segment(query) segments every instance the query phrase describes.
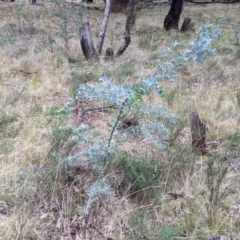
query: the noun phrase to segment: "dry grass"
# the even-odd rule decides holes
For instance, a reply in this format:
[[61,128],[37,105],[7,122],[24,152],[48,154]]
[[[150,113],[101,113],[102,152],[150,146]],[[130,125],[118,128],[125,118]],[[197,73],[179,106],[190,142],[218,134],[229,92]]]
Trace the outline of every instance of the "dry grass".
[[[234,32],[240,26],[236,4],[198,6],[187,4],[182,15],[192,17],[196,22],[196,29],[208,21],[218,26],[224,33],[222,39],[215,43],[216,54],[209,57],[202,66],[187,65],[178,72],[174,83],[162,82],[165,93],[162,98],[153,95],[146,101],[166,107],[169,111],[177,113],[185,122],[185,126],[175,144],[165,152],[153,154],[163,168],[163,174],[166,181],[159,180],[159,186],[163,187],[161,196],[155,197],[150,201],[140,203],[133,199],[126,188],[120,195],[116,188],[110,199],[103,198],[96,203],[91,211],[91,227],[85,227],[86,221],[77,211],[86,199],[85,191],[94,177],[92,173],[81,172],[73,180],[67,178],[58,168],[51,171],[52,162],[48,154],[52,146],[52,125],[68,122],[59,119],[50,111],[59,108],[70,98],[69,93],[75,82],[73,71],[83,75],[86,81],[98,79],[99,75],[106,74],[113,81],[120,83],[138,82],[157,68],[156,57],[160,48],[166,47],[176,39],[185,46],[194,37],[194,33],[183,34],[179,32],[166,32],[161,28],[169,7],[138,11],[136,15],[136,22],[132,30],[132,42],[124,55],[111,62],[91,63],[84,60],[78,39],[70,39],[68,50],[64,49],[63,41],[56,37],[56,43],[41,45],[39,41],[41,35],[27,31],[25,35],[19,35],[15,44],[5,44],[0,50],[0,180],[0,239],[71,239],[70,230],[74,233],[76,239],[105,239],[110,236],[114,239],[136,239],[135,230],[139,228],[151,239],[156,239],[155,230],[161,229],[163,223],[168,222],[181,229],[182,239],[200,239],[211,234],[222,234],[239,240],[239,170],[229,171],[222,185],[221,191],[229,188],[227,196],[217,205],[218,211],[209,225],[209,213],[206,207],[209,202],[209,195],[205,181],[206,176],[205,169],[209,156],[201,158],[191,153],[186,146],[190,144],[188,112],[191,105],[207,124],[207,141],[217,141],[218,152],[225,152],[230,148],[229,161],[239,159],[239,146],[230,146],[229,135],[239,132],[240,117],[237,96],[240,86],[240,60]],[[104,47],[112,47],[116,52],[122,42],[126,15],[120,14],[111,14]],[[0,28],[18,23],[15,4],[4,3],[0,5]],[[122,150],[129,152],[137,159],[141,158],[151,146],[134,138],[122,146]],[[58,28],[48,15],[49,6],[37,6],[36,22],[43,28],[53,32]],[[102,12],[84,10],[84,18],[89,19],[93,40],[97,39]],[[89,115],[88,122],[92,128],[100,127],[107,134],[107,122],[111,114]],[[117,164],[113,163],[110,168],[108,177],[116,187],[122,178]],[[139,211],[144,215],[143,220],[139,217],[138,226],[131,225],[130,219]],[[28,13],[28,8],[35,8],[35,6],[26,6],[20,16],[22,20]],[[68,63],[68,58],[79,59],[79,66]],[[168,192],[183,194],[183,197],[173,198]],[[223,16],[227,19],[219,24],[219,18]],[[40,51],[36,53],[36,47],[41,47]],[[210,149],[210,155],[215,151]],[[44,166],[50,168],[45,171]]]

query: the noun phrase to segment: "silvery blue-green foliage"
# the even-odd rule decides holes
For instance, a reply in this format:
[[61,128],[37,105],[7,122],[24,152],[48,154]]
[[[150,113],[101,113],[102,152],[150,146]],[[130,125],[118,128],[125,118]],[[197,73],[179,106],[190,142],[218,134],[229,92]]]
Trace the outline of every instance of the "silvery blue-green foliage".
[[107,77],[102,76],[99,80],[99,83],[88,83],[79,85],[79,89],[78,96],[91,99],[91,98],[98,99],[104,99],[111,103],[117,105],[115,106],[120,106],[128,99],[132,99],[134,92],[134,91],[131,85],[116,85],[111,82]]
[[[54,160],[57,167],[62,166],[65,170],[70,166],[75,166],[79,165],[79,159],[85,159],[87,164],[84,168],[89,168],[100,174],[103,172],[106,165],[111,159],[112,155],[113,147],[108,147],[108,143],[107,139],[103,139],[102,134],[99,130],[94,131],[90,129],[88,125],[82,123],[79,127],[75,128],[71,126],[59,126],[52,129],[53,142],[50,157]],[[61,150],[64,149],[64,151]]]
[[177,115],[173,113],[169,113],[165,108],[143,103],[143,104],[140,105],[139,110],[140,113],[144,114],[145,117],[148,117],[149,120],[144,122],[142,120],[140,123],[140,131],[144,136],[146,139],[153,143],[156,147],[160,149],[164,149],[166,147],[168,140],[170,136],[169,128],[172,128],[177,123],[178,119],[179,119]]
[[[133,104],[135,99],[136,89],[133,85],[116,85],[112,83],[109,79],[105,77],[100,77],[100,83],[88,83],[80,85],[79,88],[78,96],[84,97],[86,98],[103,99],[107,100],[109,103],[114,104],[119,107],[123,105],[127,101],[128,104]],[[164,144],[162,140],[166,140],[169,136],[168,130],[164,124],[156,121],[161,121],[173,124],[177,121],[177,115],[169,113],[163,108],[155,107],[151,105],[137,102],[138,112],[143,114],[151,120],[151,121],[142,122],[140,125],[140,132],[150,141],[154,143],[154,145],[159,147],[162,149]],[[149,89],[149,85],[140,85],[143,95]],[[123,115],[127,114],[129,110],[125,105],[124,108]],[[101,146],[101,150],[99,154],[101,154],[105,148]],[[143,88],[146,86],[146,89]],[[156,122],[154,122],[154,118]]]
[[83,156],[87,157],[90,160],[91,164],[91,168],[100,173],[103,171],[106,165],[109,161],[111,157],[112,149],[108,147],[107,142],[101,139],[97,139],[100,140],[95,142],[90,146],[83,152]]
[[150,121],[141,121],[140,124],[141,133],[143,133],[144,137],[152,143],[153,143],[156,148],[163,149],[165,148],[170,135],[169,134],[169,129],[161,122],[157,121],[153,121],[149,120]]
[[[131,85],[116,85],[111,82],[107,77],[100,77],[100,83],[91,83],[81,84],[79,87],[78,97],[79,96],[87,98],[102,99],[106,99],[109,103],[114,104],[119,107],[123,105],[127,101],[128,105],[134,103],[135,96],[136,92],[136,88]],[[148,121],[144,122],[140,123],[140,130],[146,138],[150,141],[154,143],[154,145],[159,147],[162,149],[164,144],[161,140],[163,135],[165,140],[169,135],[167,128],[165,127],[163,123]],[[143,113],[147,115],[152,119],[155,119],[159,121],[159,117],[168,121],[174,123],[175,119],[177,116],[173,114],[168,114],[166,110],[162,108],[159,108],[142,103],[138,103],[139,108],[139,112]],[[149,85],[141,85],[142,93],[145,93],[149,89]],[[128,110],[125,108],[122,115],[127,114]],[[101,147],[102,150],[98,153],[101,154],[105,148]],[[146,86],[146,89],[143,88]]]
[[206,24],[202,26],[202,28],[197,32],[196,37],[197,38],[193,41],[190,41],[190,47],[192,58],[196,64],[202,64],[206,57],[206,56],[215,52],[215,49],[212,49],[210,46],[213,41],[214,40],[220,36],[221,32],[219,29],[213,28],[212,29],[212,25],[208,24]]
[[132,85],[128,84],[122,85],[115,84],[106,77],[101,77],[98,83],[90,83],[80,84],[76,98],[79,102],[85,99],[94,99],[92,100],[107,102],[116,106],[119,110],[115,119],[111,124],[111,129],[109,135],[109,140],[104,137],[91,137],[90,141],[82,147],[81,155],[89,160],[90,166],[96,172],[97,169],[98,176],[94,183],[86,190],[88,197],[86,204],[80,210],[83,214],[88,214],[93,202],[98,200],[99,196],[109,194],[111,187],[105,182],[104,172],[108,163],[111,161],[111,157],[114,150],[112,146],[112,142],[120,143],[116,140],[120,134],[114,134],[117,124],[123,116],[127,115],[130,108],[135,109],[135,113],[143,116],[143,120],[140,121],[138,128],[141,129],[137,132],[143,135],[148,142],[153,143],[155,147],[162,149],[166,146],[170,136],[170,128],[174,127],[178,120],[177,115],[169,112],[164,108],[151,105],[144,103],[142,96],[149,94],[154,90],[161,94],[162,90],[160,83],[161,80],[168,79],[172,80],[176,72],[184,62],[192,61],[199,65],[208,54],[214,51],[210,48],[210,44],[218,35],[220,31],[212,29],[211,25],[207,24],[202,27],[197,33],[196,39],[190,42],[190,48],[175,54],[179,43],[175,42],[165,52],[163,51],[159,63],[161,71],[151,74],[145,79],[138,84]]
[[[75,143],[81,140],[86,141],[88,141],[88,139],[86,136],[86,132],[89,131],[89,126],[85,124],[81,124],[78,128],[74,128],[71,126],[60,126],[52,130],[53,137],[57,140],[62,140],[62,137],[69,141],[69,145],[71,142],[71,144],[75,142]],[[67,143],[66,141],[65,144]]]
[[[88,143],[89,139],[88,135],[89,129],[90,128],[86,125],[82,124],[77,128],[75,128],[71,126],[57,126],[52,129],[52,148],[50,151],[50,156],[54,161],[54,165],[58,169],[60,168],[67,172],[68,167],[76,165],[77,162],[79,158],[79,155],[78,146],[81,145]],[[64,151],[60,150],[64,148]]]
[[70,107],[71,107],[73,106],[75,101],[73,100],[69,100],[71,101],[67,101],[64,105],[65,106],[63,106],[57,111],[58,115],[62,118],[65,118],[68,113],[69,115],[69,111]]
[[152,73],[150,74],[149,74],[147,78],[144,80],[142,80],[141,88],[144,93],[147,92],[154,90],[155,90],[160,93],[162,92],[162,89],[160,84],[159,83],[160,80],[162,80],[160,74]]
[[102,177],[104,178],[99,179],[86,190],[86,191],[88,198],[87,202],[86,203],[83,207],[80,208],[80,212],[84,214],[88,214],[91,207],[92,203],[96,202],[99,198],[100,196],[105,195],[105,196],[110,194],[111,192],[111,187],[107,182],[106,178]]
[[160,50],[158,62],[158,72],[149,74],[147,78],[141,82],[141,87],[142,91],[147,92],[153,90],[155,90],[161,94],[162,92],[162,88],[159,82],[166,79],[172,81],[173,81],[176,73],[185,62],[193,62],[198,65],[202,64],[208,55],[214,53],[215,49],[211,48],[211,44],[214,40],[220,36],[221,31],[215,28],[210,24],[204,24],[196,33],[196,38],[189,42],[189,48],[182,50],[178,51],[178,48],[181,46],[179,42],[175,41],[168,48]]
[[[221,32],[219,29],[213,28],[211,24],[204,24],[196,33],[196,38],[189,42],[189,48],[184,50],[179,51],[176,55],[177,47],[181,46],[177,41],[173,42],[169,48],[160,51],[159,60],[159,72],[157,76],[159,80],[167,79],[168,80],[174,80],[175,72],[180,68],[183,63],[192,61],[198,65],[202,64],[208,55],[214,53],[215,49],[211,48],[211,45],[214,40],[219,37]],[[164,58],[171,56],[169,60],[167,60]]]
[[[103,99],[119,107],[127,100],[129,105],[135,103],[136,96],[143,95],[147,94],[153,90],[155,90],[160,93],[162,92],[162,88],[159,82],[165,79],[173,80],[176,72],[181,66],[183,63],[192,61],[196,64],[201,64],[208,54],[214,53],[214,50],[210,46],[213,40],[219,36],[220,30],[212,28],[211,24],[205,24],[196,34],[196,38],[192,41],[189,42],[189,48],[175,53],[177,48],[180,45],[177,41],[173,42],[169,48],[160,52],[159,67],[159,71],[156,73],[151,73],[146,79],[141,82],[137,88],[133,85],[118,85],[114,84],[106,77],[101,77],[99,83],[88,83],[79,85],[79,89],[78,96],[84,98],[99,99]],[[167,111],[160,108],[157,110],[149,106],[138,104],[139,110],[143,112],[151,118],[150,115],[154,116],[154,118],[161,117],[170,122],[174,123],[176,119],[175,115],[167,114]],[[155,139],[149,130],[149,134],[145,133],[148,128],[142,123],[144,135],[149,138],[153,138],[153,142],[157,143]],[[159,133],[163,133],[163,125],[159,125],[153,124],[154,132],[157,132],[157,125],[159,128]],[[142,99],[141,96],[137,100]],[[160,137],[159,142],[162,141]],[[170,59],[166,59],[167,56]],[[165,134],[166,137],[169,134]],[[158,114],[155,112],[158,111]]]
[[139,112],[143,113],[145,116],[149,116],[150,117],[154,116],[154,118],[158,119],[158,120],[167,122],[168,124],[173,125],[177,122],[178,118],[178,116],[177,115],[173,113],[169,113],[165,108],[143,103],[143,105],[142,103],[139,109]]
[[[104,176],[104,168],[109,160],[111,156],[111,151],[106,142],[102,140],[101,131],[91,131],[89,127],[83,123],[79,127],[75,128],[71,126],[59,126],[54,128],[52,132],[53,138],[53,148],[51,153],[51,157],[54,161],[54,165],[48,167],[49,171],[55,171],[62,175],[67,174],[71,174],[71,169],[75,167],[81,167],[81,169],[89,170],[93,171],[96,176],[96,180],[86,191],[88,198],[85,205],[78,210],[84,214],[88,214],[92,204],[93,203],[98,200],[99,197],[103,195],[109,195],[111,192],[111,187],[107,182]],[[21,176],[24,177],[24,173],[21,173]]]

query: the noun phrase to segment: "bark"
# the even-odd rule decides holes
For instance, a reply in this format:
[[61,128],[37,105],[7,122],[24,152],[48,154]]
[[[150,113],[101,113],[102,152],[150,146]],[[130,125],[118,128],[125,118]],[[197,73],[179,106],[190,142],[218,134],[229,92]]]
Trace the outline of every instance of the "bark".
[[105,61],[109,61],[113,60],[114,56],[114,50],[112,48],[108,47],[106,50],[105,57]]
[[80,41],[82,50],[86,59],[89,60],[98,60],[98,55],[94,47],[94,45],[91,36],[89,27],[89,23],[88,22],[84,22],[86,23],[83,23],[82,28],[80,28]]
[[130,1],[128,0],[113,0],[111,10],[113,12],[121,12],[125,11]]
[[[97,45],[97,50],[95,50],[93,42],[91,36],[88,22],[84,23],[83,24],[81,29],[80,27],[80,41],[82,50],[86,59],[89,60],[99,60],[99,54],[101,53],[106,31],[109,16],[111,7],[111,1],[113,0],[106,0],[106,5],[103,19],[100,32],[99,35]],[[122,55],[129,45],[131,41],[130,37],[130,33],[132,22],[135,4],[135,0],[130,0],[129,5],[126,23],[125,28],[124,38],[124,42],[123,44],[118,51],[116,55],[117,56],[118,56]],[[105,60],[109,60],[113,59],[114,53],[113,49],[108,48],[106,52],[105,59]]]
[[202,155],[206,153],[206,147],[205,138],[206,128],[205,124],[201,122],[199,117],[197,113],[195,113],[191,108],[190,111],[190,118],[191,130],[192,142],[192,146],[193,150],[197,151],[198,153]]
[[184,0],[172,0],[172,2],[169,13],[168,14],[165,18],[164,23],[164,29],[167,30],[174,29],[178,30],[178,25],[180,17],[182,11],[183,5]]
[[98,55],[101,54],[103,44],[105,36],[105,34],[106,30],[109,17],[111,5],[111,1],[113,0],[106,0],[106,5],[104,13],[104,15],[100,31],[97,44],[96,49],[96,51]]
[[185,32],[190,30],[193,29],[194,25],[195,27],[195,22],[190,18],[186,17],[184,19],[183,25],[182,23],[181,31]]
[[129,45],[131,41],[130,34],[131,27],[132,23],[133,16],[135,3],[135,0],[130,0],[129,5],[127,18],[125,28],[124,38],[124,42],[122,46],[121,46],[116,55],[117,56],[118,56],[122,55]]

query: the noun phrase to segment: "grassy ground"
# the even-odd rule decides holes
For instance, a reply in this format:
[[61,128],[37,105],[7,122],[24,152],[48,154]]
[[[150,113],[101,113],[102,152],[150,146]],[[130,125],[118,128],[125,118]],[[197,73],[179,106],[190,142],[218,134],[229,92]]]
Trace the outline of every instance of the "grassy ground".
[[[164,93],[162,97],[153,95],[147,99],[150,103],[162,106],[178,115],[184,123],[173,145],[168,147],[165,151],[158,151],[149,144],[136,137],[122,145],[107,172],[107,177],[112,187],[112,194],[109,198],[101,197],[93,206],[87,220],[78,210],[87,199],[85,191],[94,177],[94,173],[77,168],[70,174],[50,157],[53,150],[66,151],[63,138],[54,136],[55,126],[66,125],[78,125],[83,121],[93,129],[99,128],[108,134],[108,121],[111,117],[111,113],[91,113],[84,119],[76,119],[72,113],[67,119],[59,116],[59,110],[73,95],[77,84],[98,80],[99,76],[106,75],[115,83],[136,83],[158,68],[157,58],[159,50],[167,47],[176,40],[186,47],[195,35],[194,31],[186,34],[176,31],[166,32],[161,28],[169,7],[136,11],[136,22],[132,29],[132,42],[124,54],[112,62],[91,63],[84,60],[78,37],[67,39],[68,48],[64,45],[64,40],[56,35],[60,22],[48,15],[53,8],[51,4],[44,6],[34,6],[3,3],[0,6],[0,37],[5,40],[0,49],[0,234],[0,239],[139,239],[202,239],[209,235],[220,234],[239,240],[239,221],[240,187],[239,183],[240,141],[240,80],[240,43],[235,31],[240,28],[239,15],[240,8],[239,4],[186,5],[180,19],[186,16],[193,18],[196,22],[196,31],[207,21],[222,30],[221,37],[214,44],[215,54],[208,57],[201,67],[186,63],[178,72],[174,82],[163,81]],[[192,152],[188,116],[190,105],[196,110],[207,127],[207,142],[210,147],[207,156],[200,157]],[[125,14],[111,14],[104,44],[104,49],[109,46],[116,51],[121,46],[124,30]],[[84,10],[83,19],[89,19],[93,39],[96,43],[103,12]],[[75,59],[76,63],[69,63],[68,58]],[[137,181],[137,175],[143,176],[142,181]],[[32,15],[34,11],[34,25]]]

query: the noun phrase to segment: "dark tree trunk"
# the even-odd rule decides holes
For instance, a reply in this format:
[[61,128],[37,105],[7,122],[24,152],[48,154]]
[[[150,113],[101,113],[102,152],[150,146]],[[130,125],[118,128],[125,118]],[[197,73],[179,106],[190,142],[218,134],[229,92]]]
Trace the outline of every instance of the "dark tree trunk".
[[168,14],[165,18],[164,22],[164,26],[165,30],[175,29],[178,30],[178,25],[180,17],[182,10],[184,0],[172,0],[172,2],[170,10]]
[[38,0],[32,0],[32,5],[36,5],[37,1]]
[[182,23],[181,31],[186,32],[186,31],[190,31],[194,27],[195,23],[191,18],[185,17],[184,20],[183,25]]
[[98,60],[98,55],[95,49],[91,36],[89,27],[89,23],[88,22],[84,22],[86,23],[83,23],[82,28],[80,28],[80,41],[82,50],[86,59],[89,60]]
[[192,142],[192,146],[193,150],[197,151],[198,153],[202,155],[206,153],[206,149],[205,136],[206,128],[205,124],[201,122],[199,117],[197,113],[195,113],[191,108],[190,111],[190,118],[191,130]]
[[129,45],[131,41],[130,35],[130,31],[131,29],[133,16],[135,3],[135,0],[130,0],[129,5],[127,17],[125,28],[124,38],[124,42],[123,44],[118,51],[116,55],[117,56],[118,56],[122,55]]

